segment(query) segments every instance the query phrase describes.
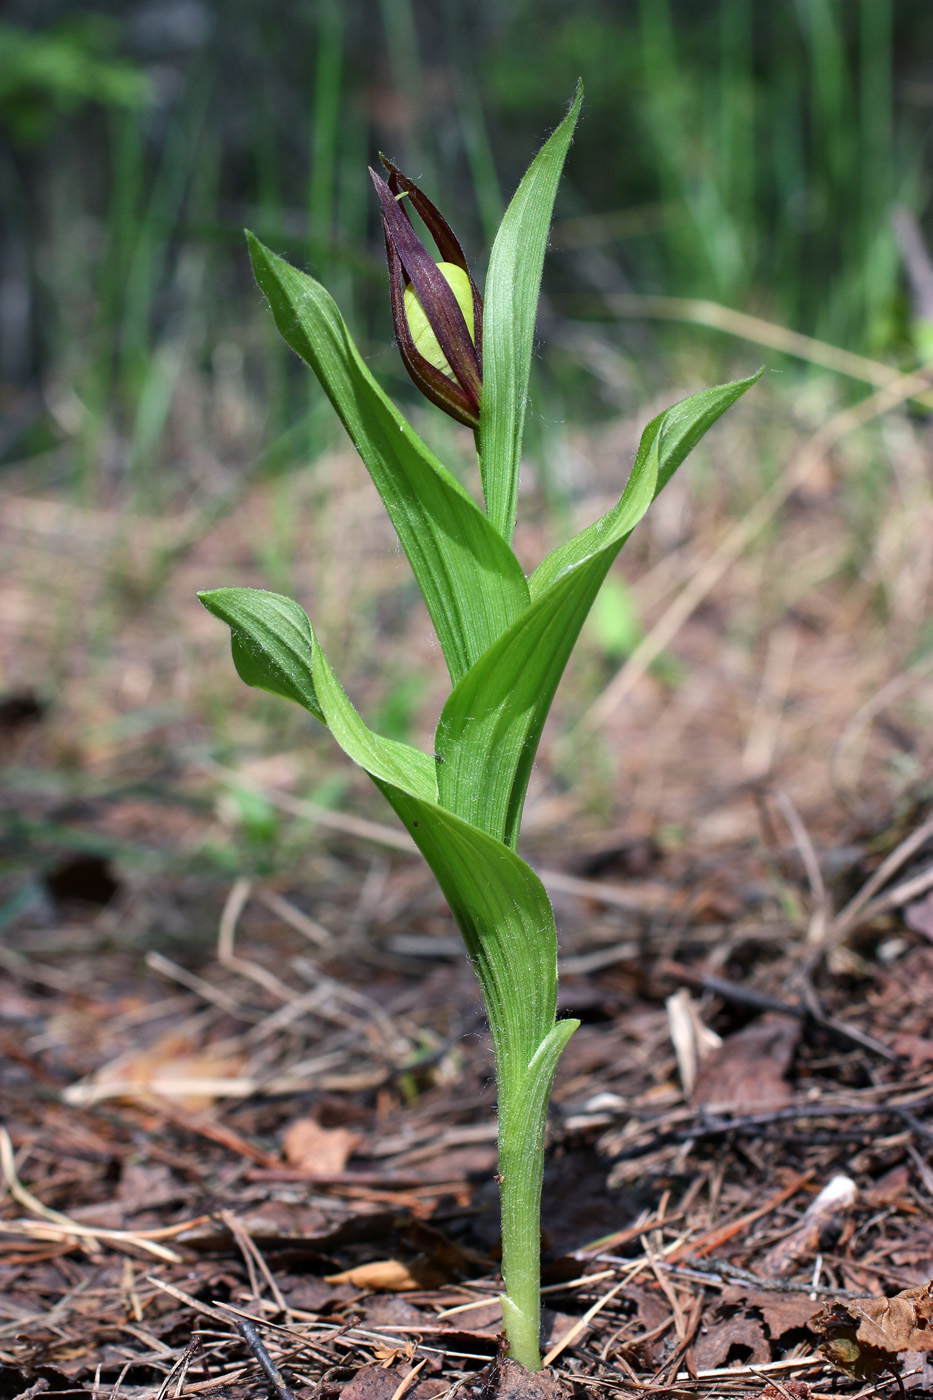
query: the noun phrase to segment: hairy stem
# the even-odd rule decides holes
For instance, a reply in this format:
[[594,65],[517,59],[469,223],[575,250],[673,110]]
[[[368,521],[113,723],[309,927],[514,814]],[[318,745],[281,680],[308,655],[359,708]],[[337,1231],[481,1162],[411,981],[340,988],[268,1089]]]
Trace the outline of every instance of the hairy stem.
[[499,1073],[499,1165],[502,1231],[502,1268],[505,1291],[502,1297],[504,1331],[509,1343],[509,1354],[530,1371],[540,1370],[540,1214],[547,1107],[559,1057],[579,1022],[567,1020],[555,1023],[529,1062],[515,1073]]
[[499,1151],[499,1169],[501,1196],[502,1268],[505,1290],[502,1300],[504,1330],[509,1342],[509,1354],[532,1372],[541,1368],[539,1344],[540,1318],[540,1211],[543,1170],[543,1146],[514,1140],[517,1134],[510,1134],[500,1118]]

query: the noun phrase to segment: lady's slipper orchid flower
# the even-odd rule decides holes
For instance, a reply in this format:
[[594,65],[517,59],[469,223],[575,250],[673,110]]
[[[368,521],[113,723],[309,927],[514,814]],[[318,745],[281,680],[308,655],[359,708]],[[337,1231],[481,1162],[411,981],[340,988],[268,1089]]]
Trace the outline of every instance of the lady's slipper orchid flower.
[[[389,177],[388,182],[369,169],[381,206],[390,282],[390,296],[396,337],[405,367],[417,387],[429,400],[462,423],[476,429],[479,425],[481,385],[482,300],[468,269],[463,250],[443,216],[415,184],[382,155]],[[441,260],[435,261],[414,230],[403,204],[408,197],[436,243]]]

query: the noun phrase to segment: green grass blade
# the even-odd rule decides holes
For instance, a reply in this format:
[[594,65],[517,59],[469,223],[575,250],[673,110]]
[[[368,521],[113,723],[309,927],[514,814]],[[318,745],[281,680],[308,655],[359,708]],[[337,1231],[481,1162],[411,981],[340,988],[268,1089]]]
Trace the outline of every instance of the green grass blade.
[[534,331],[544,255],[556,191],[582,102],[582,83],[578,87],[570,111],[540,151],[523,178],[503,218],[491,254],[484,292],[483,351],[483,388],[481,405],[480,456],[487,515],[505,540],[511,542],[515,520],[519,468]]
[[283,261],[248,234],[256,279],[269,301],[278,329],[286,341],[314,370],[374,480],[421,588],[454,684],[527,606],[529,595],[526,581],[512,551],[469,495],[434,456],[371,377],[332,298],[318,282]]

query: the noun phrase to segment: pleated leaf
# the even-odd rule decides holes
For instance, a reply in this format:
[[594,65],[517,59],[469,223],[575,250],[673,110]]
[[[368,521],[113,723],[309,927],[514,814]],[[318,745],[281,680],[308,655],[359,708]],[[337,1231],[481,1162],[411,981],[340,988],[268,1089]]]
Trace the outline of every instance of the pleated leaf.
[[345,753],[371,776],[394,808],[432,870],[458,924],[483,989],[500,1073],[513,1074],[528,1064],[555,1020],[557,978],[556,934],[550,902],[538,877],[515,853],[437,803],[432,760],[426,755],[416,783],[387,757],[382,740],[369,731],[342,690],[315,639],[313,664],[316,690],[329,728]]
[[420,586],[454,684],[526,607],[529,597],[526,580],[510,548],[462,486],[435,457],[379,387],[363,361],[332,297],[319,282],[292,267],[248,234],[255,276],[268,300],[279,332],[316,374],[375,483]]
[[443,710],[435,739],[439,801],[513,848],[517,843],[526,791],[543,727],[559,682],[583,624],[607,572],[635,525],[695,442],[754,381],[754,377],[696,395],[661,414],[645,428],[629,481],[617,505],[568,543],[547,557],[531,579],[533,603],[456,685]]
[[487,515],[504,539],[511,542],[514,529],[520,458],[535,324],[544,257],[557,188],[582,101],[583,85],[579,84],[570,111],[535,158],[521,182],[503,218],[491,254],[484,292],[483,349],[483,382],[480,413],[480,456]]
[[233,659],[238,674],[246,684],[294,701],[310,711],[321,723],[325,720],[314,687],[311,668],[312,632],[309,620],[303,609],[291,599],[274,593],[242,587],[231,587],[200,592],[198,597],[207,610],[230,627]]
[[434,874],[456,920],[482,987],[494,1041],[498,1074],[507,1081],[522,1073],[553,1026],[556,1008],[557,950],[553,913],[544,886],[529,866],[509,849],[439,805],[435,799],[433,764],[426,754],[416,783],[393,762],[383,747],[386,742],[368,730],[339,685],[316,641],[314,655],[315,682],[327,723],[344,752],[368,772],[397,812]]
[[[253,659],[252,683],[299,701],[324,721],[345,753],[369,774],[399,815],[435,875],[458,924],[482,986],[503,1083],[518,1084],[555,1022],[557,975],[556,932],[550,902],[538,877],[514,852],[437,803],[434,760],[420,750],[379,735],[367,727],[338,682],[304,611],[290,600],[249,588],[225,588],[199,594],[205,608],[228,624],[242,651]],[[281,624],[286,640],[278,641],[274,632]]]
[[[223,588],[200,593],[198,597],[207,610],[230,626],[235,660],[240,677],[250,684],[297,701],[324,723],[329,724],[328,714],[319,697],[318,687],[321,677],[329,690],[338,684],[319,646],[306,613],[295,601],[270,592],[248,588]],[[347,700],[348,713],[353,716],[357,730],[354,739],[357,751],[368,760],[362,764],[421,795],[435,798],[436,788],[432,759],[417,748],[378,735],[367,729]],[[249,658],[243,669],[237,656]]]
[[542,594],[456,685],[443,709],[436,736],[438,789],[440,801],[513,848],[517,843],[524,799],[540,737],[556,689],[583,624],[606,573],[627,536],[651,503],[657,478],[658,440],[635,466],[619,506],[613,528],[602,535],[601,546],[569,568]]

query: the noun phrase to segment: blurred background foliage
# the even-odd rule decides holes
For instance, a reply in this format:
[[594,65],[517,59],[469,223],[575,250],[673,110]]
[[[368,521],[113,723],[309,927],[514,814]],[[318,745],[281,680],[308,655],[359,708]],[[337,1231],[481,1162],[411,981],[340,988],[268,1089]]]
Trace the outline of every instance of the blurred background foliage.
[[[0,39],[0,375],[7,406],[0,461],[22,460],[68,435],[80,441],[75,470],[123,475],[155,506],[177,482],[168,434],[191,369],[265,403],[264,462],[286,462],[330,432],[319,401],[272,335],[254,344],[263,324],[241,240],[244,224],[329,285],[389,388],[407,400],[409,387],[393,357],[377,213],[364,169],[383,148],[420,180],[448,213],[480,271],[505,198],[583,75],[587,103],[560,197],[543,314],[557,347],[546,368],[554,418],[613,414],[643,392],[676,329],[618,323],[603,302],[607,291],[711,298],[872,355],[910,359],[910,323],[890,214],[900,204],[923,214],[930,195],[924,162],[933,96],[933,11],[925,0],[800,0],[764,6],[741,0],[472,0],[224,0],[144,0],[140,3],[9,0]],[[596,322],[602,348],[629,354],[629,373],[590,374],[600,356],[566,328]],[[168,474],[155,486],[143,469],[166,456]]]
[[[927,145],[933,101],[933,6],[914,0],[442,0],[6,0],[0,38],[0,763],[6,711],[52,717],[4,771],[15,844],[83,842],[64,799],[154,782],[163,833],[167,785],[206,760],[307,753],[288,781],[321,807],[362,801],[324,735],[271,697],[242,694],[215,623],[194,603],[195,588],[239,581],[294,594],[307,603],[340,671],[377,729],[427,743],[438,705],[438,657],[412,581],[321,390],[278,337],[250,275],[243,226],[330,287],[374,372],[444,459],[472,485],[471,436],[418,400],[393,347],[381,227],[366,168],[384,149],[447,213],[481,279],[503,204],[583,77],[587,97],[560,191],[545,282],[527,428],[520,545],[531,559],[613,501],[645,420],[676,397],[767,364],[770,372],[661,500],[600,598],[557,713],[557,728],[587,708],[636,646],[667,597],[784,469],[797,441],[882,380],[822,367],[704,325],[663,317],[650,297],[685,298],[761,318],[899,370],[933,356],[933,272],[923,242],[931,221]],[[651,675],[693,718],[670,721],[691,754],[693,726],[725,724],[742,666],[755,714],[758,656],[785,611],[820,596],[810,683],[823,685],[826,634],[851,633],[838,724],[874,687],[873,647],[893,672],[931,654],[929,466],[922,412],[919,404],[820,465],[804,503],[759,538],[720,615],[697,686],[721,656],[723,703],[693,699],[691,646],[661,654]],[[178,838],[191,861],[231,871],[291,859],[308,844],[307,817],[284,816],[228,773],[218,835]],[[626,786],[615,766],[630,750],[628,711],[597,745],[541,755],[540,791],[580,786],[601,820]],[[653,795],[642,826],[680,821]]]

